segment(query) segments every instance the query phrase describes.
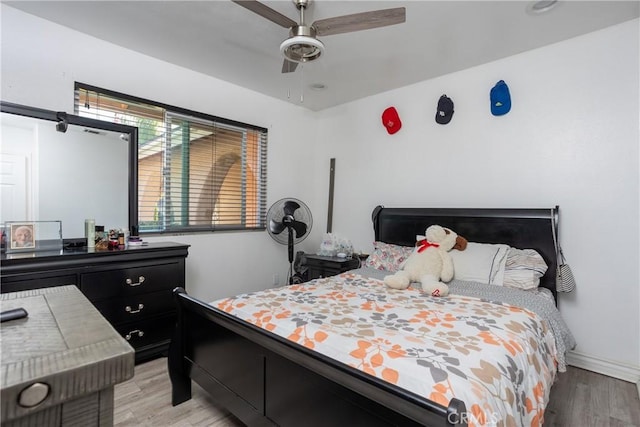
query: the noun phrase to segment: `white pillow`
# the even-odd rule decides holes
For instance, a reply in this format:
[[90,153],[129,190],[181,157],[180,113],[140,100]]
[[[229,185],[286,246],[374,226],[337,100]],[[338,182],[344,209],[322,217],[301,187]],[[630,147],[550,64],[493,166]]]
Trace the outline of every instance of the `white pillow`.
[[453,260],[454,268],[454,279],[468,281],[473,281],[488,284],[503,286],[506,258],[509,246],[504,244],[489,244],[469,242],[465,250],[461,251],[454,249],[449,252]]

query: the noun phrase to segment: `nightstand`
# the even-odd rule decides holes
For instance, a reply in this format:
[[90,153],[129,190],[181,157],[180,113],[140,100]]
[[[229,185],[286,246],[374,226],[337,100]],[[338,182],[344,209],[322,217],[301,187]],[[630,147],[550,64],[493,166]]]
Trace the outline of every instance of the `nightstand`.
[[332,257],[308,254],[305,254],[306,264],[309,270],[309,280],[317,278],[332,276],[359,267],[359,262],[358,258],[348,258]]

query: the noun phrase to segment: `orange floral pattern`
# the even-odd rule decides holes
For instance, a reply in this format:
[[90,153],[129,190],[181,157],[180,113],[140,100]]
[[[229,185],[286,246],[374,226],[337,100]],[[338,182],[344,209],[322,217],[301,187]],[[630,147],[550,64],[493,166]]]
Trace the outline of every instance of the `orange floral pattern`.
[[454,396],[467,404],[469,426],[500,425],[541,426],[551,386],[556,374],[557,355],[554,335],[547,322],[536,314],[523,308],[467,296],[451,295],[446,298],[436,298],[425,295],[415,288],[400,291],[387,288],[381,281],[350,273],[316,280],[306,283],[246,294],[213,302],[214,306],[253,324],[377,377],[444,405]]

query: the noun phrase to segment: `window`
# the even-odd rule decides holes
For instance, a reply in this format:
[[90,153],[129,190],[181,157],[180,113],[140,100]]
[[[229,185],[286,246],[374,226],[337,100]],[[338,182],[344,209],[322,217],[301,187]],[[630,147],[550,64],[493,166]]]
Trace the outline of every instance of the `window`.
[[153,233],[250,229],[264,229],[266,210],[266,171],[267,129],[182,109],[76,82],[75,89],[75,115],[138,127],[138,224],[140,233]]

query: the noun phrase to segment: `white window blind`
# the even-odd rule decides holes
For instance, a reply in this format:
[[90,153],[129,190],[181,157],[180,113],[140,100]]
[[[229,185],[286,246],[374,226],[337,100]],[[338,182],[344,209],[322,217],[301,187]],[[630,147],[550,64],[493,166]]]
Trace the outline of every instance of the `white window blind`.
[[75,115],[119,123],[138,127],[138,223],[140,233],[152,233],[247,229],[264,229],[266,210],[267,130],[262,128],[162,104],[76,82],[75,95]]

